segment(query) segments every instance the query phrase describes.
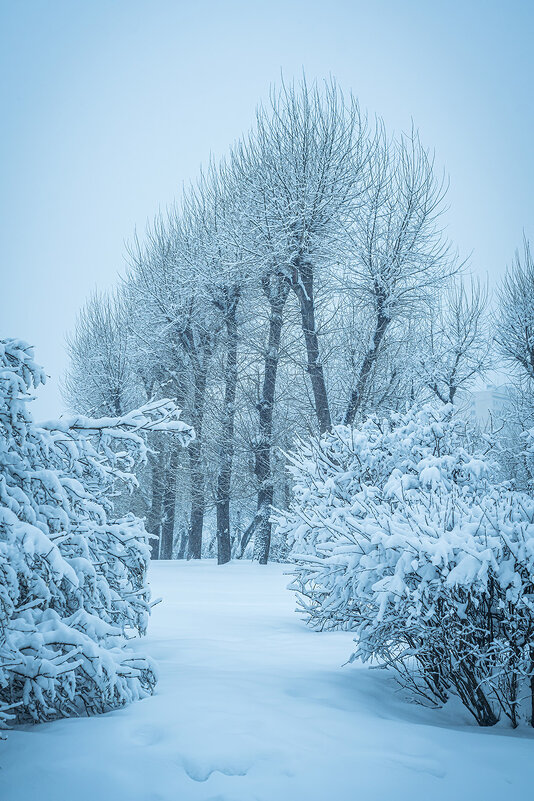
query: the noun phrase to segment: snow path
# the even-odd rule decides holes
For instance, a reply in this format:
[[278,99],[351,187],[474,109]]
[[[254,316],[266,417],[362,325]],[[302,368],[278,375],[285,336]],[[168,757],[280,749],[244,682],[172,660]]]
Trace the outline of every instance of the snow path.
[[409,799],[489,801],[518,794],[528,799],[534,780],[534,738],[527,728],[516,734],[504,726],[490,731],[477,729],[459,709],[432,712],[404,701],[388,675],[357,666],[342,666],[352,650],[351,633],[315,633],[307,629],[294,612],[294,598],[287,590],[283,566],[236,563],[220,567],[212,563],[158,562],[152,568],[153,594],[166,600],[155,608],[148,636],[138,647],[158,660],[160,677],[156,696],[98,718],[59,721],[9,733],[8,741],[0,744],[0,801],[194,801],[303,801]]

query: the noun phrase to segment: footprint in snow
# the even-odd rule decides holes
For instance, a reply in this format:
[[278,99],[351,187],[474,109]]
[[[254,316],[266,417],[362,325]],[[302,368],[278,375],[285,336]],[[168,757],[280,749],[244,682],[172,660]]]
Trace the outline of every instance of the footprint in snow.
[[227,776],[246,776],[250,768],[241,766],[210,766],[186,759],[181,759],[180,764],[186,773],[194,782],[204,782],[208,780],[213,773],[220,773]]

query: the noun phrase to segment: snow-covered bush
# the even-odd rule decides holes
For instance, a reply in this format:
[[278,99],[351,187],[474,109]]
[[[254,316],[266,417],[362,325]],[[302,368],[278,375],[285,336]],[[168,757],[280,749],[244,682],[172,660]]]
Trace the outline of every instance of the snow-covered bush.
[[422,486],[461,487],[464,493],[472,493],[477,487],[486,486],[491,466],[488,461],[472,455],[468,431],[464,422],[456,418],[451,405],[427,405],[420,409],[414,409],[402,414],[393,413],[390,419],[371,416],[358,427],[338,426],[318,439],[300,443],[295,453],[289,456],[289,470],[293,477],[294,501],[289,511],[278,514],[276,534],[285,536],[290,555],[315,554],[317,546],[330,540],[333,533],[345,531],[345,521],[366,514],[366,502],[377,496],[392,497],[401,492],[403,496]]
[[149,548],[143,522],[131,514],[114,520],[111,498],[118,481],[134,488],[133,465],[146,457],[145,433],[160,430],[174,432],[185,445],[193,435],[191,428],[179,420],[179,411],[172,401],[157,401],[117,419],[74,417],[36,425],[26,407],[33,388],[44,382],[44,372],[34,363],[32,349],[20,340],[0,340],[0,725],[67,715],[89,714],[120,706],[151,691],[156,677],[150,661],[124,646],[129,635],[145,633],[150,607],[150,593],[146,578]]
[[472,454],[450,407],[439,410],[428,408],[398,418],[390,424],[366,423],[359,432],[339,428],[293,459],[293,471],[298,475],[297,496],[290,515],[282,518],[282,527],[293,537],[294,548],[304,544],[307,553],[292,553],[296,562],[293,586],[299,594],[300,606],[311,625],[320,628],[344,627],[355,631],[357,647],[353,657],[395,669],[400,680],[423,701],[440,705],[451,693],[458,696],[480,725],[493,725],[503,712],[517,726],[534,672],[534,502],[525,495],[490,486],[490,465]]

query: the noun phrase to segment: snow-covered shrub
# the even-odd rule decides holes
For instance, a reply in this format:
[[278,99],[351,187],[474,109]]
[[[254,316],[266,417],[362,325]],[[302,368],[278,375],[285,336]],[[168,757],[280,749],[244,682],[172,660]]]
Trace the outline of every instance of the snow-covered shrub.
[[44,372],[34,363],[32,349],[20,340],[0,340],[0,725],[67,715],[89,714],[120,706],[151,691],[156,677],[150,661],[124,646],[129,635],[145,633],[150,607],[150,593],[146,578],[149,548],[143,522],[131,514],[114,520],[111,498],[118,482],[135,488],[132,466],[146,457],[145,433],[160,430],[173,431],[185,445],[193,436],[191,428],[179,420],[179,412],[172,401],[155,402],[119,418],[73,417],[36,425],[26,407],[33,388],[44,382]]
[[[371,438],[366,433],[363,442],[358,432],[338,429],[322,438],[320,450],[293,458],[293,470],[298,472],[299,481],[296,502],[281,523],[308,552],[300,556],[293,552],[296,563],[293,587],[299,594],[300,605],[310,623],[317,628],[345,627],[355,631],[357,647],[353,657],[395,669],[402,683],[416,693],[420,700],[436,704],[443,703],[451,693],[458,696],[480,725],[493,725],[504,712],[516,726],[534,674],[534,501],[522,494],[494,487],[488,482],[489,464],[471,454],[450,409],[433,410],[428,408],[398,418]],[[372,446],[379,440],[385,445],[382,454]],[[375,422],[362,428],[375,432]]]
[[456,418],[451,405],[436,406],[427,405],[420,409],[414,409],[402,414],[393,413],[390,419],[371,416],[358,427],[338,426],[318,439],[300,443],[295,453],[289,456],[289,470],[293,477],[293,503],[289,511],[276,515],[276,534],[286,538],[290,555],[315,554],[317,546],[330,540],[334,532],[344,532],[345,520],[366,515],[366,502],[379,495],[389,497],[400,491],[404,495],[422,486],[462,487],[463,492],[470,493],[480,486],[486,486],[490,468],[488,461],[472,455],[466,423]]

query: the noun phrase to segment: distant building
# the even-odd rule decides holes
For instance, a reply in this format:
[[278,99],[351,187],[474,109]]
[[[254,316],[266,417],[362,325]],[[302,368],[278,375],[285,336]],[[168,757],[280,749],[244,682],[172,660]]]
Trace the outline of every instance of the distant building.
[[486,426],[490,419],[499,420],[503,420],[511,405],[511,393],[509,385],[503,385],[497,386],[492,384],[488,384],[485,389],[467,393],[465,408],[465,413],[471,423],[484,427]]

